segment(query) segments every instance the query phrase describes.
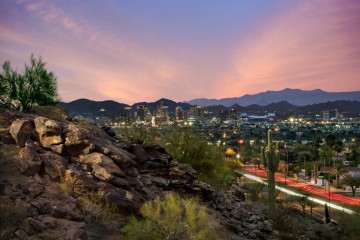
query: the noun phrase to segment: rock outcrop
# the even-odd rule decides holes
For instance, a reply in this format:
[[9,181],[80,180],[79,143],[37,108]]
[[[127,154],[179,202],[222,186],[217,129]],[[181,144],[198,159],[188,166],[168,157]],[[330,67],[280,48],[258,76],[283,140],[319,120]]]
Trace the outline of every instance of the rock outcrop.
[[[115,204],[122,214],[136,214],[143,203],[148,200],[153,199],[158,195],[163,195],[165,191],[174,191],[201,197],[203,201],[222,215],[224,219],[224,224],[234,230],[239,237],[244,237],[248,239],[265,239],[273,233],[271,224],[262,216],[253,213],[250,206],[244,202],[244,196],[238,188],[232,193],[221,193],[214,190],[207,184],[197,181],[196,171],[188,165],[175,162],[160,144],[144,143],[138,140],[118,138],[107,129],[110,135],[102,130],[95,127],[91,128],[72,123],[67,124],[40,117],[15,118],[9,125],[10,133],[20,148],[20,159],[18,163],[18,167],[21,173],[30,177],[29,184],[13,186],[2,182],[1,189],[11,189],[10,199],[15,200],[27,210],[28,216],[22,225],[13,233],[13,237],[26,238],[32,236],[42,239],[89,239],[85,228],[86,222],[78,207],[81,196],[90,192],[102,192],[101,196],[111,204]],[[74,194],[63,202],[50,200],[53,193],[50,183],[55,183],[64,180]],[[64,235],[59,234],[62,230]]]

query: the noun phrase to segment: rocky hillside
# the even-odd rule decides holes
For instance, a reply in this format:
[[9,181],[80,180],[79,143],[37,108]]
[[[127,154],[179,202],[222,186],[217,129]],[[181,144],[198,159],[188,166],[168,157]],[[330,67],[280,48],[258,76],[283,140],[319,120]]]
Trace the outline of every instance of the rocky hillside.
[[[217,224],[221,223],[232,231],[235,240],[239,237],[268,239],[275,237],[271,223],[263,216],[253,213],[251,205],[244,202],[244,194],[237,189],[231,193],[219,193],[206,184],[196,180],[196,173],[190,166],[173,161],[161,146],[134,140],[118,138],[110,131],[106,132],[95,127],[86,127],[76,123],[65,123],[37,116],[21,114],[2,110],[0,120],[0,128],[2,159],[2,171],[0,184],[2,208],[9,212],[7,220],[1,220],[2,228],[18,214],[18,218],[3,235],[4,239],[18,238],[23,239],[30,237],[37,239],[106,239],[95,232],[88,217],[91,212],[84,210],[84,204],[89,194],[95,194],[111,206],[115,206],[124,223],[129,214],[136,214],[143,203],[167,192],[175,192],[184,196],[200,196],[203,202],[217,214]],[[6,154],[13,154],[11,161],[3,162]],[[21,213],[12,213],[9,208],[22,209]]]
[[[62,122],[38,116],[12,112],[0,108],[0,213],[0,239],[121,239],[122,229],[132,214],[137,215],[143,203],[156,197],[172,192],[184,197],[198,197],[210,214],[209,224],[216,235],[213,239],[280,239],[279,232],[274,229],[274,224],[253,205],[245,201],[244,193],[234,185],[231,191],[225,193],[216,191],[207,184],[197,180],[195,170],[188,165],[176,162],[161,146],[137,140],[117,137],[110,129],[100,129],[91,125],[85,126],[76,122]],[[299,233],[304,236],[321,236],[321,232],[331,232],[330,227],[301,217],[293,231],[306,229],[306,233]],[[309,224],[300,227],[301,222]]]

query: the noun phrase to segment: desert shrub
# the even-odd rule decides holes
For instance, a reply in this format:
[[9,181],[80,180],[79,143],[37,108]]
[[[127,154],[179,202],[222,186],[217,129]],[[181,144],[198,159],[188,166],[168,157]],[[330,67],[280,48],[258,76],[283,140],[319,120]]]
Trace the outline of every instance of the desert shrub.
[[359,229],[360,223],[360,215],[359,213],[351,214],[341,213],[338,219],[338,224],[342,227],[343,231],[343,233],[341,239],[359,239],[360,233],[360,227]]
[[139,221],[133,216],[131,216],[128,223],[127,224],[124,228],[125,234],[125,239],[132,240],[145,240],[145,239],[149,240],[153,240],[162,239],[161,233],[149,219],[145,219],[141,221]]
[[235,181],[235,177],[233,171],[235,167],[234,163],[229,161],[224,161],[224,154],[220,148],[212,145],[208,145],[208,142],[200,137],[192,128],[175,128],[156,130],[144,127],[125,127],[116,129],[116,134],[122,136],[128,137],[136,139],[140,139],[146,142],[156,142],[163,146],[170,155],[178,162],[189,164],[197,171],[199,180],[206,182],[215,187],[222,187],[231,185]]
[[74,194],[74,191],[71,185],[67,182],[59,182],[56,186],[56,197],[61,200],[65,199]]
[[50,106],[35,106],[34,108],[34,112],[38,115],[47,118],[62,122],[68,122],[70,119],[68,112],[68,111],[60,107]]
[[0,73],[0,103],[15,109],[25,111],[31,111],[36,105],[50,105],[58,100],[57,85],[56,77],[53,72],[46,70],[46,63],[43,62],[41,57],[35,58],[33,54],[30,57],[30,64],[26,64],[23,73],[19,73],[12,68],[9,61],[5,61],[2,65],[2,70]]
[[81,205],[80,207],[85,217],[85,221],[98,224],[111,228],[117,228],[119,224],[120,215],[116,204],[111,204],[108,200],[104,199],[103,194],[100,192],[94,193],[96,192],[91,192],[82,197]]
[[257,182],[253,184],[252,185],[252,186],[250,190],[250,200],[253,201],[259,201],[261,194],[261,193],[263,189],[266,185],[262,183]]
[[117,128],[116,130],[116,134],[121,136],[130,138],[135,139],[139,139],[146,142],[154,142],[156,136],[159,135],[154,129],[141,126],[134,126],[130,127],[126,126],[125,127]]
[[178,195],[172,194],[167,194],[164,200],[161,200],[158,196],[155,200],[146,202],[142,207],[140,211],[144,219],[139,221],[132,217],[124,229],[125,233],[125,239],[137,240],[146,239],[162,239],[166,240],[175,239],[190,239],[194,240],[211,239],[210,231],[207,225],[208,220],[208,216],[204,207],[199,207],[197,199],[181,199]]
[[23,220],[26,218],[26,214],[25,209],[22,208],[5,199],[1,198],[0,201],[0,211],[1,215],[0,220],[0,239],[11,239],[15,236],[13,236],[13,232],[17,229],[18,229]]
[[198,176],[200,180],[207,182],[214,186],[225,186],[234,182],[235,178],[233,172],[233,167],[231,162],[228,163],[224,161],[223,151],[217,147],[212,145],[208,145],[207,141],[198,136],[192,129],[184,128],[178,128],[174,129],[163,137],[161,143],[165,148],[173,157],[176,161],[189,164],[198,172]]
[[291,233],[291,229],[295,226],[294,225],[292,214],[290,210],[284,206],[282,205],[277,205],[273,212],[269,216],[272,221],[273,221],[274,227],[276,229],[284,233]]

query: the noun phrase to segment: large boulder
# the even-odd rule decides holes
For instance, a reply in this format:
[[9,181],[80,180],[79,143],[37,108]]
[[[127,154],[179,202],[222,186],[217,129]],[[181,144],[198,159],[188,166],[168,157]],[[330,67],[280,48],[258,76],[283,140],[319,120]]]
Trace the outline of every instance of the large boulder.
[[52,151],[60,155],[64,155],[65,153],[65,145],[63,144],[59,144],[57,145],[53,145],[50,147]]
[[122,169],[117,165],[116,165],[112,159],[100,153],[95,152],[90,154],[80,156],[79,162],[82,163],[93,165],[98,165],[103,168],[110,174],[120,177],[125,177],[126,175]]
[[26,146],[27,147],[25,147],[21,149],[19,154],[20,156],[20,160],[18,165],[20,172],[28,176],[32,176],[39,172],[41,168],[43,162],[39,155],[40,154],[33,149]]
[[180,185],[189,184],[193,182],[196,178],[196,172],[190,165],[186,164],[178,163],[176,162],[172,162],[169,171],[170,180],[173,185]]
[[70,165],[69,164],[68,169],[65,170],[65,181],[69,183],[72,187],[75,193],[80,194],[85,194],[89,192],[95,191],[99,188],[98,187],[97,183],[91,174],[86,174],[81,170],[80,170],[74,165]]
[[158,144],[154,143],[146,143],[142,145],[145,150],[151,161],[156,161],[163,164],[167,166],[171,163],[172,158],[171,155],[169,155],[163,147]]
[[67,160],[61,156],[55,153],[51,152],[47,152],[43,154],[40,154],[40,158],[41,158],[44,164],[44,170],[47,175],[49,175],[50,179],[57,180],[64,176],[67,164]]
[[62,124],[56,121],[49,119],[47,119],[42,117],[38,117],[34,119],[35,127],[36,133],[37,131],[39,138],[40,145],[46,148],[50,148],[53,145],[61,144],[63,142],[62,135]]
[[150,159],[147,153],[143,147],[139,144],[133,144],[131,150],[132,154],[136,157],[135,161],[138,163],[143,163],[149,160]]
[[133,214],[138,212],[143,203],[143,198],[136,192],[131,192],[127,190],[123,190],[109,187],[105,187],[107,188],[102,190],[103,196],[103,198],[107,200],[109,203],[117,205],[120,212],[126,214]]
[[126,150],[123,149],[118,146],[107,137],[103,138],[97,137],[92,138],[92,142],[95,146],[95,150],[108,156],[113,159],[115,163],[121,167],[128,167],[136,165],[136,162],[134,161],[136,158],[135,156]]
[[10,132],[12,136],[15,140],[17,144],[21,147],[25,147],[26,142],[34,133],[34,131],[33,122],[27,119],[15,119],[17,120],[13,121],[10,127]]
[[65,144],[65,145],[67,152],[70,156],[74,156],[76,157],[80,155],[81,154],[88,154],[92,152],[95,148],[95,146],[91,141],[90,142],[91,138],[90,130],[89,130],[84,127],[77,125],[73,124],[69,124],[69,125],[64,126]]
[[92,172],[94,176],[100,180],[105,181],[111,181],[116,177],[113,175],[106,169],[99,164],[94,164],[93,166],[93,170]]

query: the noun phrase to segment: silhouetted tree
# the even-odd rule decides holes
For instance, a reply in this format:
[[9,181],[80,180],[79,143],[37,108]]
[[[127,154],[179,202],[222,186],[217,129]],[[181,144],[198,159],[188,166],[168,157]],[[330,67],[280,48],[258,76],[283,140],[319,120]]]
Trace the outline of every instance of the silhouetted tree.
[[337,162],[339,159],[339,153],[341,153],[343,149],[343,142],[340,140],[336,140],[334,146],[335,147],[333,147],[337,154]]
[[339,188],[339,182],[340,176],[344,175],[347,172],[344,169],[343,163],[341,161],[337,161],[334,166],[333,170],[332,171],[332,175],[333,173],[336,177],[336,187]]
[[350,186],[352,190],[353,196],[354,197],[355,197],[355,193],[356,189],[360,187],[360,176],[354,176],[350,174],[345,174],[342,180],[342,184],[346,186]]

